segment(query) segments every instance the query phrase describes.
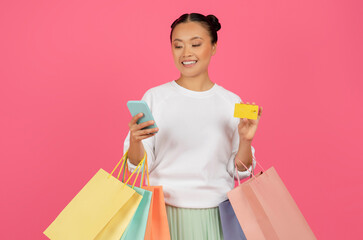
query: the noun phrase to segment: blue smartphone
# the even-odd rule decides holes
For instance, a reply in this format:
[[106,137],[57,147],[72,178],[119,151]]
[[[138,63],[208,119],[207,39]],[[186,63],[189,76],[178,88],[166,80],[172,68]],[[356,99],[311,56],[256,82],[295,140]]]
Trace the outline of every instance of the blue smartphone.
[[153,117],[150,109],[145,101],[141,100],[142,101],[129,101],[127,102],[127,106],[133,118],[136,115],[140,113],[143,113],[143,117],[142,117],[137,121],[137,125],[138,124],[152,120],[154,121],[154,124],[146,127],[142,129],[147,129],[156,128],[157,126]]

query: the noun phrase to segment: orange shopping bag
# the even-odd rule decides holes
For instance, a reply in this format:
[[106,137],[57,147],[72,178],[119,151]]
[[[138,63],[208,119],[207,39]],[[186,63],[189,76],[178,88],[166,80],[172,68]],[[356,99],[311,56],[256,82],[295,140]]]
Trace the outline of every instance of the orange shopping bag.
[[166,212],[164,197],[162,186],[144,186],[143,189],[153,192],[151,203],[147,225],[145,233],[145,240],[170,240],[170,235],[168,221],[167,217]]
[[[147,156],[146,156],[143,169],[143,173],[141,179],[140,186],[144,189],[152,192],[152,196],[150,206],[148,218],[145,234],[145,240],[170,240],[170,235],[168,222],[162,186],[150,186],[147,160]],[[146,174],[147,184],[149,186],[143,186],[144,174]]]
[[272,167],[255,176],[251,171],[252,178],[244,182],[227,194],[239,222],[247,239],[260,240],[317,240],[301,212],[274,168]]

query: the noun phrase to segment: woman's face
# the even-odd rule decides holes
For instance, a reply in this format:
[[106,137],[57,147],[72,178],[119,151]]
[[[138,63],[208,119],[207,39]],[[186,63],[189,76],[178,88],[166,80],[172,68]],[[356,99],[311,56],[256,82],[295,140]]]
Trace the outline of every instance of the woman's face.
[[208,71],[208,67],[211,57],[215,54],[216,50],[216,44],[211,44],[211,38],[208,32],[200,23],[196,22],[179,23],[174,29],[172,35],[172,51],[174,62],[176,66],[183,76],[190,77],[194,77],[199,75]]

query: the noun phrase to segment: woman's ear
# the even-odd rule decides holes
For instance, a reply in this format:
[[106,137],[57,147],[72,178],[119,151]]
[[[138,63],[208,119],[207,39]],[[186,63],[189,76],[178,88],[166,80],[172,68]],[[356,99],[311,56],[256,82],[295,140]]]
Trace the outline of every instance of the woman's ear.
[[214,45],[213,43],[212,50],[212,55],[215,55],[217,46],[217,43],[215,43]]

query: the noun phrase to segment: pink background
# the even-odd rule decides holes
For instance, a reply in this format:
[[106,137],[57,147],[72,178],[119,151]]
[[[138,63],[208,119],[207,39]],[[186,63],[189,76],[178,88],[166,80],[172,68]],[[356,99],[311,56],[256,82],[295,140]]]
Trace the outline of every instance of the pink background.
[[256,149],[256,158],[267,168],[274,165],[318,239],[357,239],[362,237],[362,145],[361,106],[362,101],[363,7],[362,1],[285,0],[181,1],[160,0],[154,1],[120,1],[112,0],[34,1],[1,1],[0,6],[0,43],[1,161],[0,165],[1,201],[0,210],[1,226],[0,239],[47,239],[42,233],[66,205],[95,173],[101,167],[110,171],[122,155],[123,142],[128,130],[129,113],[126,106],[128,100],[140,99],[145,91],[151,87],[176,79],[178,75],[170,51],[169,35],[171,22],[185,12],[197,12],[216,15],[221,23],[217,53],[212,60],[210,68],[211,79],[220,85],[240,95],[244,101],[254,101],[265,108],[253,145]]

